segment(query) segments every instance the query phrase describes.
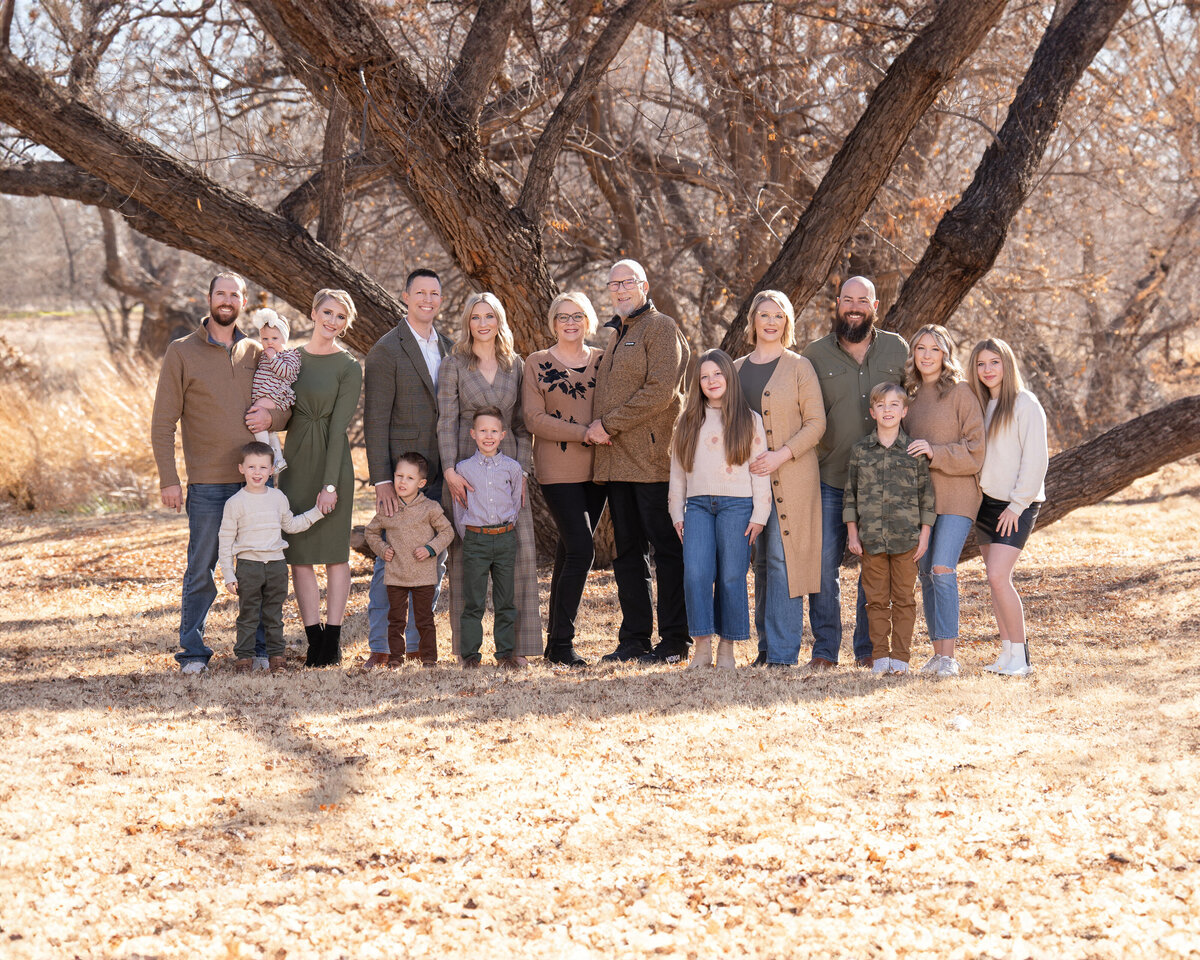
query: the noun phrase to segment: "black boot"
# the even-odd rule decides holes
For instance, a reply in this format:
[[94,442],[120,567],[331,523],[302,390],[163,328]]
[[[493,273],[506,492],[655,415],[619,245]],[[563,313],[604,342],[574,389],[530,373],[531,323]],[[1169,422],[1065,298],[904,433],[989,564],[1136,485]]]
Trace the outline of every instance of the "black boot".
[[307,648],[305,662],[305,667],[315,667],[323,665],[324,659],[324,627],[319,623],[314,625],[308,625],[304,627],[307,639]]
[[552,641],[547,644],[545,655],[546,662],[577,668],[589,666],[587,662],[574,648],[572,641]]
[[324,654],[323,665],[334,665],[339,664],[341,659],[340,640],[341,624],[336,625],[328,624],[324,628]]
[[649,640],[642,641],[619,641],[617,648],[612,652],[601,657],[602,662],[628,662],[637,661],[652,652]]

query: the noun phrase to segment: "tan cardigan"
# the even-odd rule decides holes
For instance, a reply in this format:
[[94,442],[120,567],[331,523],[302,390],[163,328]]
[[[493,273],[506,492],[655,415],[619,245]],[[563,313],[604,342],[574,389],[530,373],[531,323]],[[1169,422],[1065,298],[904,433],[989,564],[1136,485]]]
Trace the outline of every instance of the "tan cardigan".
[[669,482],[670,448],[674,423],[683,407],[684,381],[689,360],[687,340],[673,319],[660,313],[652,307],[627,319],[624,337],[613,334],[599,366],[593,413],[611,436],[611,443],[596,446],[593,477],[596,481]]
[[522,408],[526,427],[533,436],[533,462],[536,479],[541,484],[590,482],[593,472],[593,448],[583,442],[587,428],[592,421],[597,369],[603,352],[588,346],[588,358],[581,373],[566,367],[548,350],[532,353],[525,363]]
[[[821,585],[822,526],[820,481],[817,448],[826,426],[824,403],[817,375],[811,362],[795,353],[785,350],[763,392],[762,417],[770,449],[774,451],[785,445],[791,450],[792,458],[771,475],[771,493],[778,517],[788,575],[789,593],[792,598],[819,592]],[[740,369],[746,358],[735,361],[735,369]]]
[[[454,537],[453,527],[440,505],[421,494],[409,505],[400,500],[392,517],[377,513],[365,529],[365,540],[375,554],[382,558],[390,545],[395,552],[393,559],[385,563],[385,585],[411,587],[437,584],[436,555],[447,549]],[[418,547],[426,548],[427,558],[417,561],[413,553]],[[381,535],[385,530],[387,534],[386,543]]]
[[[172,342],[167,348],[157,385],[151,421],[151,443],[162,488],[180,484],[175,457],[175,435],[177,423],[182,431],[183,452],[189,483],[240,483],[244,480],[238,470],[241,448],[255,437],[245,426],[244,417],[251,403],[251,387],[261,350],[259,342],[236,331],[232,354],[208,338],[207,317],[193,333]],[[292,411],[272,410],[272,430],[284,429]]]
[[903,421],[904,429],[912,439],[925,439],[934,452],[929,466],[935,497],[937,514],[956,515],[976,519],[982,498],[978,476],[983,465],[985,448],[983,411],[966,381],[959,381],[941,398],[937,386],[920,385]]

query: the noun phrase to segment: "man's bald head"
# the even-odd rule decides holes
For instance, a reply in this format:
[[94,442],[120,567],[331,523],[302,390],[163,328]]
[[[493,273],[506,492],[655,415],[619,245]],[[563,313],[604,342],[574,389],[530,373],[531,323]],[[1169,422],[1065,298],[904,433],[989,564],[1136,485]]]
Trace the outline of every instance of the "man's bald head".
[[872,281],[863,276],[854,276],[844,282],[841,289],[841,295],[837,299],[834,331],[839,339],[850,344],[858,344],[869,338],[872,334],[877,314],[878,304],[875,287]]

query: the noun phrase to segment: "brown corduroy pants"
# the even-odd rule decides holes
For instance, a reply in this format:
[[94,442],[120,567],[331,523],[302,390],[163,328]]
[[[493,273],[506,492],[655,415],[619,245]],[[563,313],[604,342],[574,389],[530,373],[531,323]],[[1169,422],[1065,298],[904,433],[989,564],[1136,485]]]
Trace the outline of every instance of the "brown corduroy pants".
[[890,658],[908,663],[916,615],[915,583],[918,571],[914,548],[902,554],[863,554],[861,558],[862,569],[861,584],[865,596],[873,659]]

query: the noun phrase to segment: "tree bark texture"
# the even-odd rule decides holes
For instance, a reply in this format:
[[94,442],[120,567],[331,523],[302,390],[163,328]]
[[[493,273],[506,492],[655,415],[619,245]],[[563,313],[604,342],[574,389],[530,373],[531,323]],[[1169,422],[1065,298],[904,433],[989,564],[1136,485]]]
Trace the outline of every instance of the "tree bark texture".
[[1072,89],[1106,41],[1113,28],[1129,6],[1131,0],[1079,0],[1059,23],[1047,29],[1012,103],[1004,125],[988,147],[972,181],[958,203],[943,216],[926,251],[909,276],[884,325],[908,337],[924,323],[949,324],[951,316],[971,288],[990,270],[1006,240],[1010,223],[1034,187],[1036,174]]
[[759,289],[779,289],[790,297],[797,312],[821,287],[842,250],[888,176],[914,127],[968,56],[976,49],[1003,12],[1006,0],[976,0],[970,3],[942,3],[931,21],[896,59],[872,94],[868,106],[834,158],[830,168],[780,252],[743,301],[722,342],[722,348],[734,358],[746,352],[744,332],[750,304]]

